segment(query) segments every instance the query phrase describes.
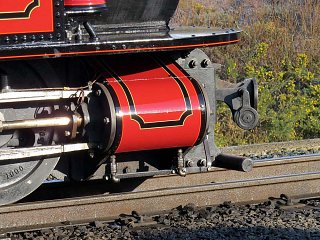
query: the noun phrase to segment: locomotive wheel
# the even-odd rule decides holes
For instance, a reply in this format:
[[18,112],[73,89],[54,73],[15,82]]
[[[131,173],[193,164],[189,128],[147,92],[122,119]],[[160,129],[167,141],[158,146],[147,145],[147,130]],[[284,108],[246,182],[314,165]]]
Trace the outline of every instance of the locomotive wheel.
[[[59,158],[49,158],[45,159],[28,159],[22,162],[17,162],[11,160],[5,161],[0,163],[0,205],[3,205],[15,202],[25,197],[39,187],[50,174],[55,167],[59,160]],[[59,87],[61,86],[55,73],[48,62],[41,60],[26,62],[27,61],[16,62],[8,62],[0,63],[0,72],[8,74],[11,89],[24,89],[48,87]],[[35,134],[31,129],[28,129],[23,131],[14,131],[2,133],[0,135],[0,145],[2,149],[8,147],[8,142],[17,134],[20,142],[19,147],[30,147],[36,145]],[[0,112],[6,117],[6,120],[15,120],[21,118],[34,118],[35,114],[35,109],[30,109],[27,107],[19,109],[15,107],[11,107],[4,109],[0,108]],[[48,129],[44,129],[45,135],[46,136],[41,143],[43,145],[51,145],[52,143],[51,131]]]

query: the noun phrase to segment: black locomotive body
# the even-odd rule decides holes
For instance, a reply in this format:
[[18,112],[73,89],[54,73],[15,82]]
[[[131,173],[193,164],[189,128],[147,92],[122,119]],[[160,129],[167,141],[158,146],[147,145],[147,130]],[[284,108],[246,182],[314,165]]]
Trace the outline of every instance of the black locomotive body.
[[226,84],[214,78],[214,66],[207,55],[199,48],[225,45],[239,42],[240,31],[232,29],[220,29],[185,27],[170,29],[169,22],[180,0],[25,0],[19,1],[5,0],[0,3],[0,74],[1,82],[0,105],[0,205],[15,202],[32,192],[48,178],[66,181],[73,180],[105,179],[117,182],[124,178],[147,177],[176,173],[182,175],[207,171],[216,166],[246,171],[252,168],[252,160],[222,155],[214,144],[214,132],[216,100],[224,101],[230,107],[236,123],[244,129],[252,129],[257,123],[257,88],[255,80],[248,79],[238,84]]

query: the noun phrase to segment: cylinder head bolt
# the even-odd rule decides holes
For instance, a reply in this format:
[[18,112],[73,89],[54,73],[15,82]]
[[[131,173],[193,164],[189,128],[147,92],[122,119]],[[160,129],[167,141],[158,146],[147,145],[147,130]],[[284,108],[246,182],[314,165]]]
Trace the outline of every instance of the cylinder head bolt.
[[189,63],[189,67],[192,69],[196,68],[198,64],[197,59],[192,59]]

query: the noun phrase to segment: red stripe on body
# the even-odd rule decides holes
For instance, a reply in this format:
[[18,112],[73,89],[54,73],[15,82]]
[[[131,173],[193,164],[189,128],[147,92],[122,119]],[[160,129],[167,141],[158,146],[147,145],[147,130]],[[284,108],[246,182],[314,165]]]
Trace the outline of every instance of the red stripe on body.
[[104,0],[65,0],[65,1],[64,5],[69,7],[78,6],[91,6],[102,5],[106,3],[106,1]]

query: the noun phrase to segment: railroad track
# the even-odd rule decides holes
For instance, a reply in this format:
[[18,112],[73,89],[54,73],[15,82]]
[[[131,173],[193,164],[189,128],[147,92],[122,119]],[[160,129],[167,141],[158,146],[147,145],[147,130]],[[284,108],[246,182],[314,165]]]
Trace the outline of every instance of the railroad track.
[[216,169],[211,172],[202,174],[191,174],[186,177],[173,176],[165,177],[155,177],[146,180],[131,192],[106,194],[96,196],[16,204],[0,208],[0,229],[5,232],[17,229],[27,229],[36,226],[41,226],[53,225],[65,222],[71,223],[113,219],[117,217],[122,213],[131,213],[132,209],[142,214],[147,214],[159,212],[192,202],[200,206],[220,204],[225,201],[242,202],[262,201],[271,196],[278,197],[281,193],[293,197],[320,195],[320,155],[310,155],[272,159],[256,160],[253,172],[245,173]]
[[284,151],[297,151],[314,150],[319,152],[320,150],[320,138],[315,138],[317,139],[310,139],[294,141],[280,142],[268,143],[249,145],[238,146],[234,146],[222,148],[222,152],[230,154],[239,155],[247,155],[245,156],[254,155],[267,155],[270,153],[280,153]]

